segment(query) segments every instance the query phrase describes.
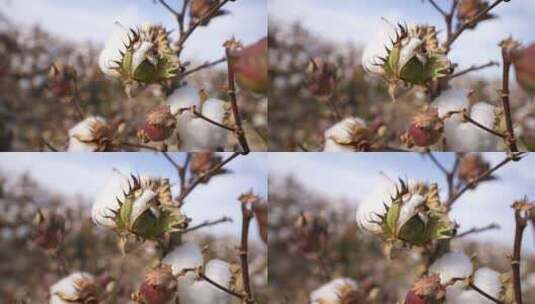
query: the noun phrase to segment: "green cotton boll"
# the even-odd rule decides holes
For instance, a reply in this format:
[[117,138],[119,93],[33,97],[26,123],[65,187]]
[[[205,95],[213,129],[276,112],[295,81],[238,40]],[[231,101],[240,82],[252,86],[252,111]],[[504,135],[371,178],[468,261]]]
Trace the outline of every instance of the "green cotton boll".
[[421,246],[425,244],[430,241],[428,233],[428,227],[426,224],[418,214],[416,214],[407,221],[400,229],[398,236],[399,239],[409,244],[417,246]]

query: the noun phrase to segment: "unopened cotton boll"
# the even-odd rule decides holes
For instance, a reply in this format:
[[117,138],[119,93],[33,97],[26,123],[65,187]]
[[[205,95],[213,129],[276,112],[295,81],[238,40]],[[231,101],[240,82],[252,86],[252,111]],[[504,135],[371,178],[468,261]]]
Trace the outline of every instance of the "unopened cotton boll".
[[[498,137],[468,122],[463,122],[460,114],[454,114],[452,117],[445,119],[444,128],[444,134],[449,150],[458,152],[485,151],[496,148]],[[453,89],[444,92],[433,102],[432,106],[437,108],[441,117],[445,116],[451,111],[459,111],[470,106],[466,91]],[[494,129],[496,118],[495,106],[481,102],[473,105],[469,114],[471,118],[489,129]]]
[[96,116],[91,116],[78,123],[68,131],[69,141],[67,151],[70,152],[90,152],[103,151],[108,148],[110,131],[104,118]]
[[331,281],[327,283],[315,290],[310,294],[310,300],[311,304],[339,304],[344,303],[344,297],[348,297],[357,290],[358,286],[356,282],[349,278],[339,278]]
[[[203,279],[181,284],[179,282],[179,295],[180,303],[189,304],[230,304],[232,299],[231,295],[219,289]],[[232,275],[229,264],[220,260],[215,259],[210,261],[206,264],[204,274],[209,278],[218,284],[227,288],[231,287],[230,286]]]
[[431,273],[437,273],[440,278],[441,284],[446,284],[455,278],[465,278],[471,275],[473,271],[473,266],[469,258],[465,254],[456,252],[447,253],[442,256],[438,259],[430,266],[429,271]]
[[63,278],[50,287],[49,291],[51,296],[49,304],[83,303],[88,298],[97,296],[95,293],[97,289],[95,288],[95,278],[91,274],[82,272],[71,273],[69,276]]
[[109,38],[99,56],[99,66],[102,72],[107,75],[113,77],[120,77],[120,73],[117,69],[118,65],[116,62],[121,60],[122,57],[121,52],[126,52],[126,46],[129,41],[129,34],[126,28],[124,28],[120,23],[115,23],[114,28]]

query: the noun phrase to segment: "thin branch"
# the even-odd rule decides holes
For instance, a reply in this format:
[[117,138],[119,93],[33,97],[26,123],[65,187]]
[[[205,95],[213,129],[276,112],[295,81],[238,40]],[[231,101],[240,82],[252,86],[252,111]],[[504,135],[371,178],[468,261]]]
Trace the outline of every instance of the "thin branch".
[[503,302],[495,298],[484,291],[475,285],[474,283],[470,282],[469,285],[470,287],[483,296],[488,299],[495,303],[499,304],[503,304]]
[[242,148],[241,154],[248,154],[250,151],[248,143],[243,130],[242,125],[241,119],[237,102],[235,83],[235,76],[233,66],[230,59],[231,55],[231,50],[227,47],[225,51],[226,53],[228,73],[228,93],[231,103],[232,111],[234,119],[235,125],[235,132],[239,142]]
[[243,300],[244,299],[244,295],[238,293],[226,287],[221,285],[205,275],[204,273],[195,268],[186,268],[188,269],[183,269],[180,275],[183,275],[188,272],[196,272],[199,277],[212,285],[217,288],[231,295]]
[[469,20],[461,25],[455,32],[451,34],[451,35],[444,44],[445,50],[449,51],[452,45],[460,36],[464,31],[472,27],[484,18],[490,11],[506,0],[496,0],[485,9]]
[[523,304],[522,297],[520,272],[521,250],[523,234],[525,229],[527,225],[527,219],[522,216],[520,210],[515,210],[515,221],[516,225],[515,228],[515,232],[513,254],[512,258],[511,263],[513,274],[513,286],[515,297],[516,304]]
[[493,61],[488,62],[488,63],[480,65],[473,65],[470,67],[464,70],[458,72],[450,76],[449,75],[449,79],[453,79],[454,78],[459,77],[472,72],[477,71],[490,67],[495,66],[499,66],[499,63],[494,61]]
[[178,17],[179,15],[179,13],[175,10],[164,0],[158,0],[158,2],[162,5],[171,13],[175,16]]
[[516,142],[516,138],[515,138],[511,112],[509,96],[509,83],[510,69],[512,61],[510,54],[510,50],[504,46],[502,49],[503,67],[502,88],[501,92],[502,102],[504,110],[508,135],[506,141],[511,152],[518,152],[518,148]]
[[439,13],[445,17],[448,15],[434,0],[428,0],[428,1]]
[[197,20],[196,21],[191,23],[187,30],[183,31],[180,36],[178,41],[177,44],[178,49],[177,53],[179,56],[181,52],[184,44],[191,35],[196,29],[198,26],[204,23],[209,20],[226,4],[231,0],[222,0],[202,17]]
[[161,152],[161,150],[157,148],[147,145],[136,143],[127,142],[123,142],[119,144],[119,146],[124,147],[136,148],[152,150],[152,151]]
[[214,174],[231,161],[240,155],[242,153],[236,152],[233,153],[233,154],[223,161],[216,166],[213,167],[207,171],[198,176],[193,182],[183,188],[177,200],[180,204],[183,204],[184,199],[202,182],[208,177],[209,177]]
[[459,198],[468,190],[474,187],[480,182],[505,165],[511,161],[516,160],[514,161],[521,159],[523,153],[515,153],[510,155],[509,155],[503,160],[498,164],[492,168],[488,170],[475,179],[465,184],[463,188],[462,188],[451,196],[447,201],[446,205],[449,211],[458,198]]
[[253,211],[249,209],[245,203],[241,203],[242,217],[241,245],[239,251],[240,261],[242,276],[243,283],[246,295],[246,297],[244,300],[246,304],[255,303],[255,301],[252,292],[249,274],[248,255],[248,241],[249,229],[250,223],[253,217]]
[[208,68],[209,68],[224,62],[226,61],[226,58],[221,58],[212,62],[207,62],[203,64],[191,69],[186,71],[180,75],[181,78],[185,78],[185,77],[202,70]]
[[220,123],[213,120],[205,116],[201,113],[198,111],[197,111],[195,106],[194,105],[191,109],[190,107],[191,112],[196,116],[214,125],[232,132],[233,132],[237,131],[233,128]]
[[498,132],[485,126],[471,118],[464,110],[463,112],[463,119],[472,124],[483,130],[501,138],[504,139],[507,137],[506,135]]
[[183,231],[183,233],[186,233],[194,231],[205,227],[217,225],[221,223],[229,222],[233,222],[231,218],[226,216],[217,220],[211,221],[205,221],[202,223],[192,227],[188,228]]
[[436,158],[432,153],[428,151],[426,154],[433,162],[445,175],[449,175],[450,173]]
[[461,238],[470,234],[479,233],[490,230],[496,229],[500,229],[500,228],[499,224],[495,223],[492,223],[484,227],[474,227],[469,230],[466,231],[458,234],[454,237],[457,238]]

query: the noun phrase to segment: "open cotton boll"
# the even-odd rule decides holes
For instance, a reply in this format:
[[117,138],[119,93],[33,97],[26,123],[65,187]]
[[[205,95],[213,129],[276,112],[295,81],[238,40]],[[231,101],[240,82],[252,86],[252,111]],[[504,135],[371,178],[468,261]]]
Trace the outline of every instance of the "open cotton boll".
[[349,278],[339,278],[331,281],[326,284],[315,290],[310,294],[310,298],[311,304],[336,304],[343,303],[341,298],[343,291],[353,290],[357,290],[357,283],[353,280]]
[[398,224],[400,228],[402,226],[417,213],[417,209],[421,204],[425,202],[425,198],[418,194],[416,194],[411,196],[411,197],[407,202],[402,205],[399,216],[398,220]]
[[[171,113],[176,116],[181,108],[188,108],[194,106],[199,107],[201,102],[200,94],[198,89],[194,87],[186,85],[175,90],[167,99],[167,103],[170,107]],[[179,115],[178,119],[179,127],[181,122],[194,118],[194,116],[191,112],[187,111]]]
[[95,134],[95,130],[96,130],[101,126],[105,126],[107,121],[103,118],[98,116],[92,116],[85,119],[77,124],[68,131],[69,141],[67,151],[70,152],[93,152],[99,150],[98,138],[99,134]]
[[395,29],[390,25],[385,23],[383,26],[366,45],[364,49],[361,61],[362,65],[366,71],[374,74],[381,75],[385,73],[381,65],[376,65],[376,63],[380,63],[379,58],[386,58],[388,54],[385,47],[392,48],[391,38],[395,37]]
[[[470,123],[462,122],[460,115],[457,114],[445,120],[444,129],[444,134],[449,150],[459,152],[480,151],[484,151],[495,148],[498,138],[490,133]],[[444,92],[433,102],[432,106],[438,108],[439,116],[444,117],[449,111],[456,111],[469,107],[469,102],[466,91],[457,89],[451,89]],[[490,129],[494,129],[495,119],[496,121],[495,107],[483,102],[472,105],[470,113],[470,117],[484,126]]]
[[[217,288],[207,281],[199,280],[189,284],[179,284],[179,291],[178,289],[180,303],[189,304],[227,304],[231,303],[231,295]],[[215,259],[208,262],[205,267],[205,275],[212,280],[222,286],[229,288],[232,275],[229,264],[220,260]]]
[[91,274],[83,272],[77,272],[71,274],[68,276],[63,278],[50,287],[49,291],[51,296],[49,304],[65,304],[72,303],[74,302],[67,299],[77,299],[81,293],[80,286],[88,286],[82,282],[94,284],[95,280]]
[[325,145],[323,151],[326,152],[355,152],[355,146],[352,144],[358,144],[362,140],[366,140],[367,132],[365,121],[357,117],[349,117],[351,118],[346,118],[332,126],[324,132]]
[[[162,261],[163,264],[171,265],[173,275],[177,275],[181,273],[182,270],[187,269],[195,268],[203,264],[203,258],[202,253],[200,249],[197,245],[190,243],[185,243],[180,246],[175,247],[172,251],[167,254]],[[196,274],[190,273],[194,276]]]
[[[220,147],[224,147],[228,139],[229,131],[204,120],[205,119],[199,118],[185,119],[179,118],[178,123],[178,130],[181,142],[180,149],[190,151],[212,151]],[[223,124],[226,115],[225,102],[218,99],[208,99],[203,103],[201,113],[204,116],[216,122]]]
[[[115,228],[115,223],[113,219],[114,215],[113,211],[117,211],[120,207],[117,200],[123,200],[125,197],[124,193],[128,192],[129,188],[129,179],[117,173],[115,173],[109,177],[101,191],[97,196],[92,206],[91,214],[93,222],[98,225],[110,229]],[[150,196],[152,191],[146,190],[137,201],[142,202],[140,199],[146,199]],[[142,174],[139,178],[142,184],[147,183],[150,179],[150,177]],[[154,194],[151,199],[156,195]]]
[[120,61],[122,57],[120,53],[126,51],[126,45],[129,41],[129,35],[127,29],[118,23],[115,23],[114,28],[110,36],[99,56],[99,66],[102,72],[107,75],[113,77],[119,77],[120,75],[116,68],[118,67],[116,61]]
[[502,284],[500,278],[500,274],[492,269],[485,267],[486,268],[481,268],[476,271],[473,278],[476,286],[495,298],[499,298],[502,290]]
[[[150,190],[145,190],[141,195],[140,197],[136,199],[132,206],[131,218],[135,219],[148,209],[150,208],[149,202],[158,194]],[[153,214],[157,217],[159,216],[155,214]]]
[[471,275],[473,271],[473,266],[469,258],[465,254],[456,252],[452,252],[445,254],[438,259],[430,266],[429,271],[431,273],[437,273],[440,278],[441,284],[445,284],[449,282],[452,278],[463,278],[467,277]]

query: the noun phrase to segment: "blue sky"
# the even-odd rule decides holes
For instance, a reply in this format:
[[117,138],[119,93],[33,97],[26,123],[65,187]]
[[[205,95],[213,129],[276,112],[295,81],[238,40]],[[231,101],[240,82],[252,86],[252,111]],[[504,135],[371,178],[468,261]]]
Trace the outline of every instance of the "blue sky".
[[[383,189],[391,183],[384,175],[394,180],[398,178],[438,182],[441,189],[445,189],[445,182],[442,174],[429,159],[423,158],[421,154],[411,153],[270,153],[269,158],[269,173],[276,178],[292,174],[307,187],[327,197],[345,200],[357,208],[358,202],[368,195],[376,195],[377,191]],[[461,225],[460,232],[475,226],[481,227],[497,221],[501,226],[500,230],[473,235],[475,239],[497,242],[506,246],[511,246],[513,237],[514,223],[513,213],[510,207],[513,201],[526,195],[535,201],[535,170],[535,154],[531,154],[520,162],[511,164],[499,170],[496,175],[501,180],[482,184],[477,190],[468,192],[457,202],[452,211],[452,217]],[[529,228],[524,239],[525,249],[535,254],[534,235]],[[437,158],[447,167],[453,165],[454,155],[450,153],[438,153]],[[495,165],[504,158],[504,153],[485,153],[485,158]]]
[[[435,25],[440,29],[444,29],[442,17],[426,1],[418,0],[405,0],[401,1],[385,0],[366,1],[362,0],[270,0],[269,5],[270,22],[274,20],[280,20],[286,22],[293,22],[299,20],[310,30],[320,36],[336,42],[343,43],[350,42],[363,45],[386,23],[380,18],[385,18],[394,23],[400,20],[409,23],[426,23]],[[477,63],[485,63],[491,60],[497,60],[501,58],[497,45],[500,40],[511,35],[527,44],[535,42],[535,0],[520,0],[500,5],[494,11],[501,18],[481,24],[475,31],[467,32],[457,41],[451,54],[451,59],[464,67]],[[499,68],[484,71],[485,75],[499,76]],[[441,6],[446,7],[450,6],[451,0],[436,0]]]
[[[26,25],[40,24],[47,30],[56,35],[75,41],[92,41],[103,44],[107,39],[115,21],[119,21],[126,26],[136,26],[146,21],[165,24],[170,29],[177,29],[175,18],[160,5],[156,5],[154,0],[7,0],[7,6],[2,2],[2,9],[9,17]],[[193,34],[184,52],[184,58],[191,60],[213,60],[221,57],[225,54],[222,47],[223,42],[233,36],[245,43],[251,43],[266,35],[267,19],[266,0],[239,0],[228,4],[224,7],[232,14],[214,20],[209,27],[200,29]],[[167,2],[176,8],[181,0],[168,0]]]
[[[29,172],[31,176],[54,192],[72,196],[80,194],[92,201],[116,169],[125,174],[130,172],[167,177],[175,184],[178,180],[176,173],[174,169],[161,154],[147,153],[4,153],[0,154],[0,170],[17,174]],[[189,196],[183,209],[186,214],[193,219],[192,225],[208,220],[217,219],[223,216],[229,216],[233,218],[234,222],[219,225],[205,229],[205,232],[232,234],[238,236],[241,229],[241,213],[237,199],[240,194],[251,189],[266,198],[267,194],[267,170],[265,153],[251,153],[247,156],[241,156],[231,162],[228,167],[235,173],[216,177],[207,185],[197,187]],[[179,161],[183,161],[185,153],[171,153]],[[252,228],[252,237],[259,241],[256,224]],[[90,215],[90,205],[86,213]],[[178,189],[174,189],[175,196]],[[229,155],[227,152],[221,155]]]

